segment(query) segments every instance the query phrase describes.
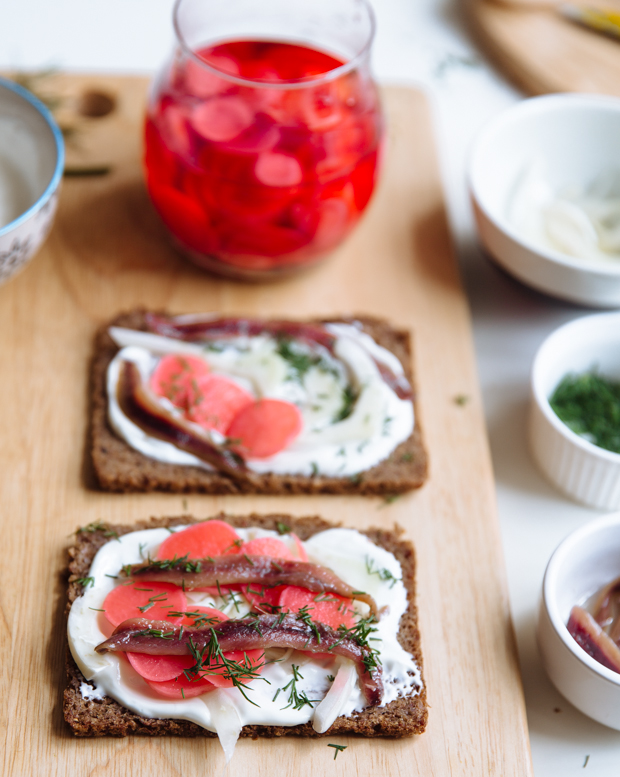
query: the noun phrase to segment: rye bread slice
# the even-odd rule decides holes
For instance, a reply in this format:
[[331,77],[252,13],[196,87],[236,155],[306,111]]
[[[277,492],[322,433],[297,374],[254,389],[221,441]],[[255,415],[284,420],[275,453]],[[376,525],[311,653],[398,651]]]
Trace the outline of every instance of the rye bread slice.
[[[389,457],[370,469],[351,477],[310,476],[273,474],[253,475],[251,482],[237,481],[220,473],[198,467],[166,464],[147,457],[132,448],[111,429],[107,417],[106,371],[118,348],[107,332],[111,325],[146,331],[145,310],[138,310],[118,316],[97,332],[91,370],[91,409],[90,446],[94,471],[100,487],[104,490],[118,492],[142,492],[161,491],[181,493],[237,494],[252,493],[284,495],[329,493],[333,494],[386,495],[402,493],[419,487],[426,481],[428,464],[415,399],[415,385],[413,380],[410,337],[408,332],[392,328],[385,320],[367,317],[356,317],[368,334],[398,357],[414,390],[415,425],[411,436],[397,447]],[[339,319],[346,322],[354,319]],[[315,319],[312,323],[323,323]]]
[[[100,700],[87,700],[82,697],[80,686],[85,680],[67,646],[66,663],[68,684],[64,692],[64,717],[76,736],[85,737],[141,735],[150,736],[196,736],[215,737],[212,733],[191,722],[173,719],[149,719],[136,714],[107,696]],[[317,737],[337,734],[395,738],[423,733],[427,719],[426,692],[422,677],[422,686],[416,695],[401,697],[383,707],[368,708],[349,717],[339,717],[325,734],[317,734],[310,723],[292,727],[253,725],[244,726],[241,736],[254,738],[288,736]],[[87,576],[96,552],[113,538],[136,530],[192,524],[199,520],[188,516],[153,518],[128,526],[96,524],[77,531],[75,545],[70,550],[67,615],[74,600],[82,594],[83,585],[79,580]],[[398,637],[401,646],[411,654],[422,674],[422,658],[415,600],[415,554],[412,544],[400,538],[403,530],[395,526],[392,531],[376,528],[363,532],[376,544],[394,554],[402,566],[403,579],[408,595],[408,608],[401,618]],[[282,514],[235,516],[220,514],[215,517],[239,528],[253,526],[274,530],[283,523],[304,541],[318,532],[338,526],[315,516],[297,518]]]

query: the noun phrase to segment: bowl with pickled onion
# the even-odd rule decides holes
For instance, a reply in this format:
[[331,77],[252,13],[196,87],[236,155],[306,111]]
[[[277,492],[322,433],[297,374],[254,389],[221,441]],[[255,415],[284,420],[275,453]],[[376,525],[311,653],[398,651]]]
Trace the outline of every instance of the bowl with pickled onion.
[[544,666],[549,677],[559,692],[584,714],[609,727],[620,731],[620,512],[593,521],[571,534],[560,544],[551,557],[545,573],[537,627],[537,641]]

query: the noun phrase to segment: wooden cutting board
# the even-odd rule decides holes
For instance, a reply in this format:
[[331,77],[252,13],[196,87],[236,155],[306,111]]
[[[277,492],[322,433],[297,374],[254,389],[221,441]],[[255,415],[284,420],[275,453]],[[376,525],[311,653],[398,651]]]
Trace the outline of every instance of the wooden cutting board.
[[[75,527],[94,521],[128,522],[151,515],[190,513],[204,518],[222,509],[234,512],[281,510],[300,515],[318,513],[352,527],[401,524],[417,547],[420,618],[430,710],[428,731],[421,737],[397,741],[350,739],[240,741],[229,773],[238,776],[405,775],[522,777],[531,773],[525,711],[510,618],[490,459],[474,362],[469,315],[450,243],[427,102],[422,94],[402,88],[384,90],[389,126],[388,156],[379,190],[360,228],[329,262],[305,275],[272,285],[239,285],[208,276],[189,265],[170,248],[145,193],[140,167],[140,127],[147,85],[143,79],[65,76],[55,83],[71,96],[93,86],[116,96],[117,109],[106,118],[83,120],[75,135],[69,164],[111,164],[108,176],[65,179],[57,223],[44,248],[22,274],[0,289],[1,438],[0,463],[3,559],[0,568],[2,684],[3,774],[14,776],[222,775],[223,757],[217,741],[197,739],[74,739],[62,719],[66,550]],[[307,316],[360,311],[384,316],[414,331],[421,417],[431,460],[431,479],[423,489],[394,501],[345,497],[229,497],[105,494],[89,489],[85,451],[88,362],[96,326],[119,311],[139,305],[182,312],[211,310],[252,315]],[[331,741],[349,746],[334,763]]]
[[[510,79],[529,94],[540,94],[558,92],[589,92],[620,96],[620,42],[580,27],[560,16],[549,1],[541,0],[515,0],[503,3],[498,0],[466,0],[464,5],[475,33],[482,47]],[[619,0],[580,0],[583,6],[620,9]]]

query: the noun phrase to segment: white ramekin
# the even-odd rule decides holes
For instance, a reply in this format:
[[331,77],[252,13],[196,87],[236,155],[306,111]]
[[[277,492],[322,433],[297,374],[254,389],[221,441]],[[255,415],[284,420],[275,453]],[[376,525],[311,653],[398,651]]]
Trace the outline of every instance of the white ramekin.
[[507,215],[508,203],[518,179],[534,160],[544,160],[550,184],[556,189],[574,185],[587,186],[599,175],[616,165],[620,159],[620,98],[578,94],[558,94],[527,99],[505,111],[487,125],[476,140],[470,156],[468,169],[469,187],[480,240],[493,259],[514,277],[538,290],[566,300],[595,307],[620,307],[620,261],[585,261],[539,245],[524,237],[510,222]]
[[558,417],[549,405],[549,398],[563,377],[570,372],[580,373],[596,369],[607,377],[620,380],[620,311],[582,317],[557,329],[543,342],[534,359],[531,377],[531,394],[529,424],[529,436],[531,452],[540,469],[552,483],[575,500],[596,508],[611,510],[620,508],[620,455],[603,449],[587,441],[570,430]]
[[620,514],[614,514],[591,522],[566,538],[551,556],[544,577],[537,629],[537,640],[545,670],[558,691],[580,711],[604,725],[620,730],[620,675],[598,663],[582,649],[568,632],[567,625],[571,609],[575,604],[582,605],[594,593],[620,575]]

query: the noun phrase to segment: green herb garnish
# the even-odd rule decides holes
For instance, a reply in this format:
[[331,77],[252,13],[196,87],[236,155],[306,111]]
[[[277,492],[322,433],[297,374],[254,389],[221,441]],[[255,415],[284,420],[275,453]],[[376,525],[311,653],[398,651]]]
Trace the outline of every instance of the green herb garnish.
[[390,581],[390,589],[394,586],[396,582],[400,582],[401,578],[397,578],[386,568],[374,568],[374,561],[370,557],[366,556],[366,567],[368,574],[375,574],[383,581]]
[[341,407],[334,417],[333,422],[336,423],[345,419],[351,415],[357,397],[355,392],[351,385],[348,384],[342,391],[342,402]]
[[299,380],[314,366],[319,364],[322,360],[321,356],[303,351],[293,344],[293,340],[286,338],[282,338],[278,340],[276,351],[288,364],[292,378]]
[[349,746],[345,746],[336,744],[328,743],[327,747],[331,747],[335,749],[334,757],[334,761],[335,760],[338,754],[346,749]]
[[78,528],[77,533],[92,533],[102,531],[105,537],[112,537],[120,541],[118,533],[115,531],[108,529],[102,522],[98,521],[99,522],[92,522],[84,527]]
[[291,528],[282,522],[277,522],[276,526],[277,530],[280,535],[286,534],[291,532]]
[[572,373],[565,376],[555,390],[549,400],[550,405],[559,418],[574,432],[599,447],[620,454],[620,381],[609,380],[593,370],[579,375]]
[[94,587],[95,582],[94,577],[84,577],[76,580],[75,582],[82,585],[85,589],[89,586]]
[[311,707],[321,700],[313,700],[309,699],[304,691],[298,691],[297,686],[297,682],[303,679],[303,675],[299,672],[299,666],[292,665],[293,676],[292,680],[287,685],[282,688],[283,691],[289,690],[288,703],[283,709],[287,709],[292,707],[298,711],[307,705]]

